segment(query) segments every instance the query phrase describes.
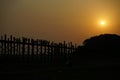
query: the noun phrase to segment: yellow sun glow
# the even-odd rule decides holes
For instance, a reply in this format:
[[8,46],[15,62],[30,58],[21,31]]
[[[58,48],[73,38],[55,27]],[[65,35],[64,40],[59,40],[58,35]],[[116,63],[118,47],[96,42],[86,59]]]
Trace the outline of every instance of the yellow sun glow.
[[105,25],[105,21],[101,21],[100,23],[103,27]]

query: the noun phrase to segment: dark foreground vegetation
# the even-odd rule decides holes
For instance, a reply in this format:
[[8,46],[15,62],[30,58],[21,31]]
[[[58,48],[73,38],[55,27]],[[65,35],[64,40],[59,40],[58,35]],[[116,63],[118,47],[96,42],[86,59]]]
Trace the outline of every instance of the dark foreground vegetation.
[[104,34],[102,35],[96,36],[85,40],[83,43],[83,46],[75,46],[70,43],[67,45],[65,42],[63,43],[54,44],[49,42],[44,41],[40,41],[25,39],[25,37],[22,41],[19,39],[13,38],[15,39],[7,39],[5,35],[5,38],[1,37],[0,44],[0,53],[1,51],[0,58],[0,79],[3,80],[90,80],[88,79],[95,80],[115,80],[119,78],[119,74],[120,70],[119,71],[120,65],[120,36],[113,34]]

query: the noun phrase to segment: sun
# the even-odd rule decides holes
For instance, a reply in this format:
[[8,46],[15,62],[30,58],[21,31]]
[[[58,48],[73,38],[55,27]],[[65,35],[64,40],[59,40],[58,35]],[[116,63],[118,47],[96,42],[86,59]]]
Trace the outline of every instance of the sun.
[[100,23],[101,26],[105,26],[105,22],[106,23],[103,19]]
[[103,30],[107,29],[108,25],[108,22],[105,22],[108,20],[104,20],[102,19],[98,21],[97,24],[99,26],[96,26],[100,29],[101,28]]

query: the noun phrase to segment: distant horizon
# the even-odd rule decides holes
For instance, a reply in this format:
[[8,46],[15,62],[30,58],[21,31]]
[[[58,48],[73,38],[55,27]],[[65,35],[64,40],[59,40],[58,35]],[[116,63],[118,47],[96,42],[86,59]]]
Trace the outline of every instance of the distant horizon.
[[[23,35],[17,36],[11,34],[10,33],[8,36],[8,34],[4,34],[0,35],[0,40],[2,35],[4,37],[6,35],[8,39],[9,38],[10,38],[11,35],[13,36],[11,37],[14,37],[22,39],[24,37],[25,38],[37,40],[37,39],[42,40],[44,40],[57,43],[64,43],[64,41],[67,43],[71,42],[75,45],[76,44],[78,46],[82,46],[84,41],[87,39],[91,39],[89,38],[102,35],[109,34],[113,34],[111,33],[103,33],[105,34],[100,34],[91,36],[83,40],[83,42],[79,43],[81,42],[76,43],[69,40],[69,41],[64,40],[62,41],[58,41],[47,39],[37,38],[25,36],[24,35],[22,36]],[[120,34],[114,34],[119,36],[120,36]]]

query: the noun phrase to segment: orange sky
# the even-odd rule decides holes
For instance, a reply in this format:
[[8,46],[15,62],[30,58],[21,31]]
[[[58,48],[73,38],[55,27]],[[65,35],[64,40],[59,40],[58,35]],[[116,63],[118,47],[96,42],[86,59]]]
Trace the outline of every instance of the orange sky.
[[[15,36],[22,36],[36,38],[42,39],[46,39],[52,41],[56,41],[56,42],[60,41],[60,42],[65,40],[66,41],[71,41],[74,43],[82,44],[82,43],[85,39],[95,35],[107,33],[111,33],[120,34],[120,4],[120,0],[0,0],[0,35],[4,34],[5,33],[9,35],[11,34]],[[106,22],[105,26],[103,28],[100,26],[100,22],[101,20],[105,20]]]

